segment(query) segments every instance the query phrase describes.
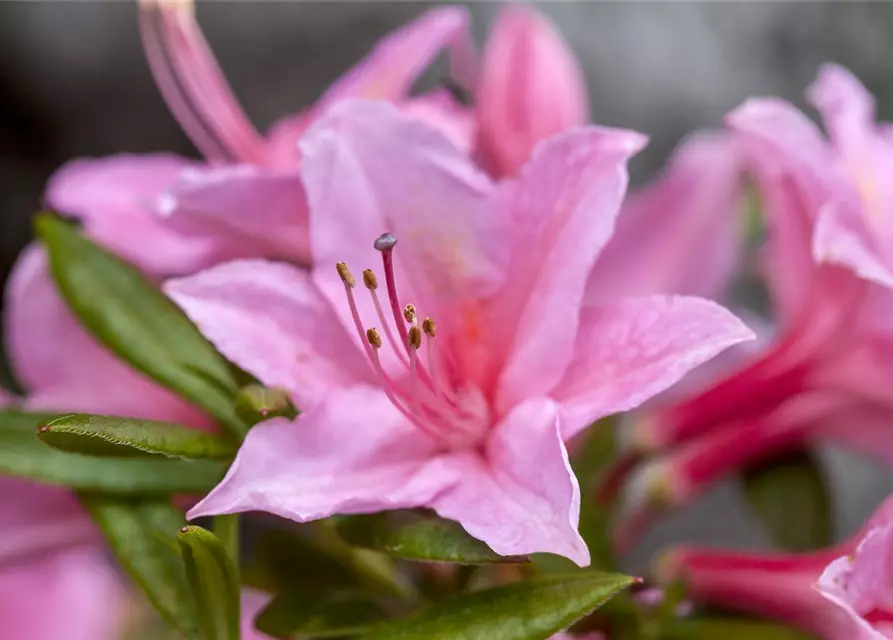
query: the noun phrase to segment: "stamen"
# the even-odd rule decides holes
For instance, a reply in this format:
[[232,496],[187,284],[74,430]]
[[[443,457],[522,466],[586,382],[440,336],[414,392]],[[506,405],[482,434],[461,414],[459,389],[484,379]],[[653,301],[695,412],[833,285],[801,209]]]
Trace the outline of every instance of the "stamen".
[[380,335],[375,328],[369,328],[366,333],[369,344],[376,349],[382,348],[382,341]]
[[436,326],[434,320],[430,317],[426,317],[422,323],[422,328],[426,335],[433,339],[436,335]]
[[404,317],[409,324],[412,325],[416,324],[416,315],[417,317],[416,309],[414,305],[410,303],[404,306],[403,313]]
[[337,271],[344,285],[345,291],[348,301],[349,307],[353,321],[361,342],[364,346],[368,356],[371,358],[374,352],[372,348],[368,343],[368,337],[365,333],[353,293],[353,288],[356,284],[353,276],[345,262],[337,262],[336,267]]
[[421,337],[422,333],[418,326],[413,326],[409,328],[408,335],[407,343],[411,350],[416,351],[420,348],[421,344]]
[[363,278],[365,286],[371,291],[375,291],[377,289],[378,285],[377,279],[374,273],[371,269],[365,269],[363,272]]
[[342,280],[348,287],[353,288],[355,287],[356,283],[355,279],[345,262],[336,262],[336,268],[339,275]]
[[396,291],[396,286],[393,263],[393,249],[397,242],[396,236],[390,233],[384,233],[375,240],[374,244],[374,248],[381,252],[382,256],[386,285],[391,305],[392,311],[399,335],[405,346],[407,338],[407,331],[401,319],[401,307]]
[[409,411],[397,397],[394,392],[396,386],[383,369],[377,350],[369,348],[370,355],[375,371],[381,378],[383,382],[382,388],[390,401],[414,426],[427,435],[442,443],[447,443],[448,441],[445,435],[438,432],[430,427],[426,422],[425,418],[421,414],[421,408],[418,402],[418,396],[413,393],[413,399],[416,411],[416,413]]

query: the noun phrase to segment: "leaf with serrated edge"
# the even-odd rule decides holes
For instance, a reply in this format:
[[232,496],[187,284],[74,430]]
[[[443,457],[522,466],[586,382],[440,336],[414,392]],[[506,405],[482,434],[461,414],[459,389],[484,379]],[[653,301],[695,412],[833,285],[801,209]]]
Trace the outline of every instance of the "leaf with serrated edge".
[[0,410],[0,474],[29,479],[45,483],[65,486],[80,490],[94,491],[122,495],[165,495],[173,493],[205,493],[215,486],[223,476],[224,470],[220,463],[209,460],[187,460],[156,458],[101,458],[58,450],[40,441],[37,434],[38,426],[52,419],[53,415]]
[[44,442],[62,450],[99,456],[157,455],[182,458],[230,459],[236,454],[237,444],[229,439],[194,429],[168,423],[117,417],[86,414],[64,414],[45,423],[38,431],[38,437]]

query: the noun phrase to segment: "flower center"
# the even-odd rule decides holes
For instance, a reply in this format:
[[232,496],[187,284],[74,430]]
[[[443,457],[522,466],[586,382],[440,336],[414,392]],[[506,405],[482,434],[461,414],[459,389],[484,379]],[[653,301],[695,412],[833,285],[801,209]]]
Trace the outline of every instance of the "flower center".
[[[489,423],[489,406],[482,393],[474,387],[455,385],[450,374],[454,369],[452,355],[437,336],[437,327],[433,318],[427,316],[419,323],[419,312],[412,303],[401,305],[397,292],[393,261],[393,251],[398,241],[393,234],[385,233],[375,240],[374,247],[381,253],[385,284],[393,323],[388,319],[378,293],[378,278],[372,269],[363,270],[363,282],[372,299],[384,336],[375,327],[365,328],[354,295],[356,280],[345,262],[335,264],[343,284],[354,324],[367,355],[384,391],[397,409],[418,429],[449,449],[461,449],[475,446],[480,442]],[[389,373],[382,364],[379,351],[384,348],[392,348],[402,366],[396,376]]]

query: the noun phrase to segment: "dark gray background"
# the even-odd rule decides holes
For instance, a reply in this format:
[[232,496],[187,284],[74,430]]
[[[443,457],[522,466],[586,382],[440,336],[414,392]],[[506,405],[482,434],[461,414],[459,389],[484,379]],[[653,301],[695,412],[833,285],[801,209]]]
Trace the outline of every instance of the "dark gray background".
[[[879,96],[881,114],[893,116],[893,3],[572,3],[556,2],[539,5],[558,23],[586,68],[594,120],[603,124],[630,127],[650,134],[653,144],[633,165],[634,178],[640,181],[656,169],[678,141],[691,129],[719,126],[723,114],[750,95],[775,94],[802,104],[802,93],[822,61],[835,60],[850,67]],[[137,30],[135,3],[0,3],[0,278],[4,276],[30,235],[29,217],[39,205],[43,183],[54,169],[69,158],[127,151],[169,150],[190,155],[196,153],[165,109],[144,63]],[[414,3],[217,2],[199,4],[199,18],[249,116],[263,129],[277,117],[309,105],[333,78],[365,53],[377,38],[430,5]],[[727,485],[686,518],[675,518],[649,535],[639,557],[664,541],[690,536],[721,543],[762,544],[765,540],[736,507],[736,489]],[[867,464],[833,455],[829,463],[841,489],[836,494],[840,533],[851,531],[891,488],[885,476]],[[480,38],[498,6],[493,3],[471,4]]]

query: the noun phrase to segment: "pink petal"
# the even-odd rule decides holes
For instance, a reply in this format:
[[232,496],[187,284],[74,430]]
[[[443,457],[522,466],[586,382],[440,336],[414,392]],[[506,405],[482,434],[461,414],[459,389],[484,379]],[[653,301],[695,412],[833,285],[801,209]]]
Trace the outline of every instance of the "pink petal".
[[43,249],[33,244],[22,253],[12,273],[5,292],[6,350],[15,372],[28,391],[26,406],[33,409],[106,413],[151,419],[169,420],[196,426],[209,425],[208,418],[199,410],[137,372],[109,352],[83,330],[54,288]]
[[870,531],[860,544],[855,554],[840,558],[829,564],[816,583],[816,589],[831,605],[839,607],[841,614],[848,617],[854,629],[853,637],[859,640],[884,640],[890,637],[863,617],[877,610],[888,611],[891,603],[891,586],[889,577],[891,568],[891,538],[893,527],[888,526]]
[[850,268],[860,277],[888,288],[893,288],[893,275],[875,236],[861,212],[840,206],[829,204],[820,213],[816,226],[812,249],[816,261],[840,264]]
[[865,141],[865,135],[874,127],[875,111],[875,100],[855,76],[842,66],[834,64],[825,64],[821,68],[815,82],[809,87],[807,94],[810,101],[821,113],[824,123],[836,145],[846,153],[847,146]]
[[492,302],[494,318],[491,325],[500,329],[489,339],[508,356],[497,390],[497,405],[503,412],[521,399],[547,393],[558,383],[572,358],[579,314],[588,277],[602,248],[610,238],[627,182],[626,160],[644,145],[645,138],[636,132],[589,127],[556,136],[541,145],[523,170],[517,184],[509,188],[509,209],[512,219],[510,277]]
[[527,5],[509,5],[501,10],[486,45],[481,77],[476,97],[481,128],[481,135],[488,159],[495,175],[513,175],[524,165],[537,143],[552,135],[586,123],[588,116],[588,102],[582,69],[555,27],[546,17]]
[[425,122],[438,129],[459,149],[464,153],[471,154],[475,143],[476,123],[473,112],[468,108],[458,103],[451,93],[447,89],[439,88],[401,104],[401,112]]
[[13,640],[112,640],[120,633],[125,603],[125,591],[114,570],[106,563],[101,554],[91,551],[80,551],[58,555],[37,563],[25,563],[0,570],[0,618],[3,622],[3,637]]
[[60,488],[37,484],[13,478],[2,477],[0,483],[0,567],[34,557],[54,554],[68,547],[98,542],[100,538],[98,531],[71,492]]
[[600,256],[587,286],[587,300],[608,300],[624,296],[647,295],[656,293],[694,295],[717,299],[721,296],[738,263],[743,159],[738,146],[727,134],[697,134],[679,146],[659,180],[632,195],[622,207],[615,232]]
[[208,254],[213,245],[185,237],[169,227],[153,210],[155,200],[163,191],[176,181],[183,170],[198,165],[184,158],[166,154],[120,155],[99,159],[82,159],[69,162],[50,178],[45,197],[47,205],[55,210],[81,219],[88,234],[105,247],[140,266],[151,274],[169,274],[187,272],[208,263]]
[[242,640],[264,640],[272,637],[255,630],[254,621],[256,617],[260,612],[270,601],[272,597],[265,593],[251,589],[243,588],[241,594],[241,636]]
[[821,112],[839,155],[843,171],[857,193],[861,206],[853,208],[848,225],[850,237],[854,226],[861,228],[861,234],[869,240],[868,245],[874,247],[874,261],[887,262],[883,259],[893,247],[893,189],[886,178],[893,167],[893,143],[874,119],[874,98],[850,72],[837,65],[824,65],[818,78],[809,91],[810,99]]
[[751,99],[726,117],[727,123],[741,134],[742,144],[750,155],[749,168],[758,182],[761,200],[770,233],[767,248],[767,282],[773,292],[773,302],[780,318],[779,324],[789,326],[805,312],[815,268],[812,252],[813,227],[819,210],[824,206],[833,191],[845,188],[839,179],[832,177],[836,160],[817,127],[790,104],[779,99]]
[[[373,268],[383,284],[380,253],[372,247],[377,236],[392,231],[400,241],[394,251],[398,290],[402,303],[413,302],[421,314],[435,317],[446,333],[450,333],[449,321],[457,316],[456,307],[492,292],[503,280],[508,258],[507,236],[509,221],[505,211],[492,204],[492,182],[438,131],[384,103],[349,101],[336,106],[301,142],[304,155],[303,175],[311,214],[311,240],[316,268],[313,278],[349,327],[352,323],[342,283],[334,268],[337,261],[346,261],[358,276],[362,269]],[[360,313],[367,323],[375,324],[376,315],[367,292],[358,289]]]
[[726,309],[710,301],[698,298],[653,296],[645,298],[633,298],[583,309],[573,363],[552,395],[562,403],[562,425],[564,437],[568,439],[600,417],[633,408],[677,382],[684,374],[734,344],[754,338],[754,334]]
[[432,506],[441,516],[459,521],[470,534],[484,541],[496,552],[503,555],[514,555],[547,552],[566,556],[581,566],[589,565],[590,558],[588,549],[577,531],[580,505],[580,491],[560,435],[557,405],[548,399],[532,399],[514,408],[496,427],[489,439],[484,456],[466,455],[454,463],[460,472],[462,481],[435,499]]
[[334,391],[293,422],[278,418],[259,424],[251,430],[223,481],[187,515],[192,518],[206,515],[260,510],[300,522],[323,518],[336,513],[361,513],[426,505],[436,496],[458,480],[456,472],[436,456],[432,442],[413,428],[379,389],[358,386]]
[[453,58],[458,63],[469,64],[471,55],[468,10],[462,7],[439,7],[425,12],[422,16],[397,30],[379,42],[373,51],[359,64],[333,84],[319,101],[320,107],[324,109],[341,100],[352,98],[376,99],[399,101],[407,97],[414,83],[444,48],[449,47],[458,58]]
[[297,171],[273,171],[249,165],[235,165],[218,168],[184,170],[176,181],[158,199],[158,213],[171,228],[198,243],[215,246],[214,260],[261,256],[305,263],[309,261],[308,221],[304,193]]
[[362,352],[356,348],[327,303],[312,284],[308,273],[288,265],[257,260],[244,260],[223,264],[190,277],[165,282],[164,290],[186,313],[223,355],[267,385],[281,387],[290,391],[301,410],[307,410],[331,390],[360,381],[371,380],[372,371]]

